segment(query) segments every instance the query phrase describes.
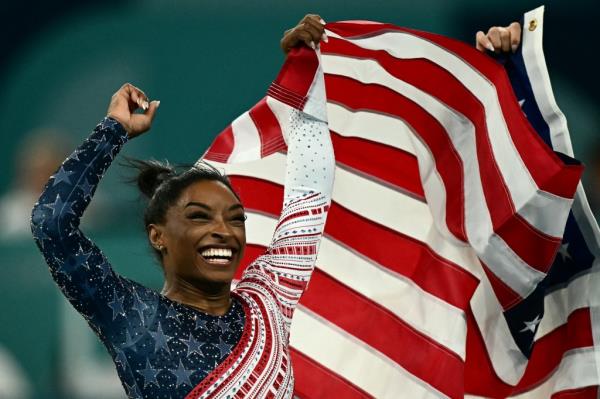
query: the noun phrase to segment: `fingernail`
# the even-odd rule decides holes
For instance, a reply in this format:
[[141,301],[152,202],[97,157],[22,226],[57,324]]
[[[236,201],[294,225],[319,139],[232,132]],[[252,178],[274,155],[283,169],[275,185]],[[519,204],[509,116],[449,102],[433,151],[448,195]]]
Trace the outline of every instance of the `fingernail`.
[[316,47],[314,42],[312,40],[310,43],[310,47],[314,50],[316,50]]
[[516,52],[518,48],[518,44],[514,44],[510,47],[512,47],[512,52],[514,53]]
[[496,51],[495,50],[494,46],[490,43],[489,42],[486,46],[488,50],[492,51]]
[[322,19],[321,18],[319,22],[324,25],[327,23]]
[[323,42],[327,43],[328,41],[328,37],[326,33],[325,32],[322,34],[322,38],[321,38]]
[[160,100],[155,100],[154,103],[156,104],[156,108],[158,108],[160,105]]
[[147,101],[144,101],[142,104],[142,108],[145,110],[147,110],[149,107],[149,105]]

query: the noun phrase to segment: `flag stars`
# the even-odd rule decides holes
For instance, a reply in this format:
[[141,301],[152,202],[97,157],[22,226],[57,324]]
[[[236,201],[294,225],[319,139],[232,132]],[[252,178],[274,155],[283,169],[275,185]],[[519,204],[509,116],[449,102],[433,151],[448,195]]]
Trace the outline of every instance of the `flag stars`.
[[519,332],[526,332],[528,331],[534,334],[538,326],[541,321],[541,315],[536,315],[536,316],[533,320],[529,321],[524,321],[525,327]]
[[169,372],[173,374],[176,378],[177,379],[176,383],[176,387],[180,387],[179,386],[184,384],[189,386],[193,386],[190,380],[190,376],[193,374],[193,370],[187,370],[183,365],[181,360],[179,360],[179,365],[177,369],[176,370],[170,369]]
[[567,262],[568,260],[572,260],[572,258],[568,251],[568,246],[569,248],[570,243],[566,242],[562,244],[561,245],[558,252],[561,255],[562,259],[563,262]]
[[144,380],[143,385],[144,383],[144,389],[150,384],[154,384],[159,387],[159,384],[157,378],[158,373],[159,374],[160,370],[156,369],[153,368],[149,360],[150,359],[146,359],[146,368],[142,370],[137,370],[137,373],[141,375],[142,376]]

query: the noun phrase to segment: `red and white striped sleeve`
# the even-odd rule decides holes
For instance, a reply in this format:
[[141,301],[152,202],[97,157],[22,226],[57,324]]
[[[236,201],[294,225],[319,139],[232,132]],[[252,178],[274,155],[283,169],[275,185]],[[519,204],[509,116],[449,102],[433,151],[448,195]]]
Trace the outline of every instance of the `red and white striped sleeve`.
[[298,110],[293,110],[290,119],[287,141],[288,146],[283,207],[272,240],[265,253],[248,266],[238,286],[239,289],[250,288],[261,291],[274,299],[281,310],[288,327],[295,308],[310,279],[315,263],[331,199],[335,167],[334,154],[327,123]]

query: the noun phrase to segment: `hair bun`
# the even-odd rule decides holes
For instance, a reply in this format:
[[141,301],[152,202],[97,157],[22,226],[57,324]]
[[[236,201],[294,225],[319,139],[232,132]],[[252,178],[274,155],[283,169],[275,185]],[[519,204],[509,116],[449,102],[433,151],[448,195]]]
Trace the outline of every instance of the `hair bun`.
[[163,163],[155,160],[147,160],[127,159],[127,164],[138,171],[137,176],[132,180],[137,183],[137,187],[146,197],[151,198],[162,183],[172,177],[176,172],[174,167],[167,163]]

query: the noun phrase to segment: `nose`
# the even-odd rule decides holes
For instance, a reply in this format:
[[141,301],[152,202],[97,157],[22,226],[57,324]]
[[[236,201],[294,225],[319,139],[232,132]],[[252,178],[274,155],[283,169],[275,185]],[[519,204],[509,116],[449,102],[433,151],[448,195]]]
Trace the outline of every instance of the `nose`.
[[232,236],[232,233],[227,223],[222,219],[216,219],[214,222],[213,227],[210,233],[212,238],[218,239],[220,240],[224,240]]

